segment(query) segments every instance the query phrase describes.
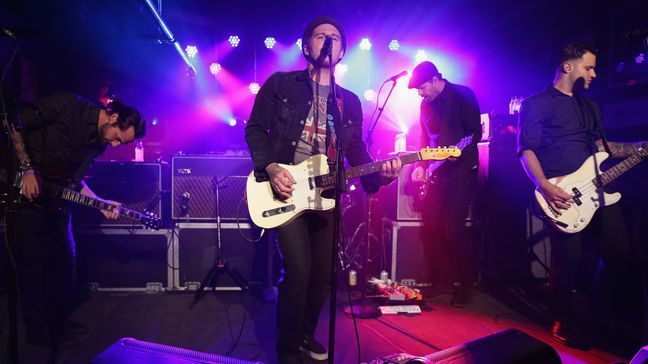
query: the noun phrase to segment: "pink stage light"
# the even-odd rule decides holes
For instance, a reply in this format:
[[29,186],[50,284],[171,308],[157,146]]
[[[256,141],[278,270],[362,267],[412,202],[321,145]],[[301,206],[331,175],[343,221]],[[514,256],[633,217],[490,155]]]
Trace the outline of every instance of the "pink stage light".
[[210,73],[215,76],[221,71],[222,67],[219,63],[211,63],[209,67]]
[[255,95],[259,92],[260,88],[260,86],[258,83],[254,82],[252,84],[251,82],[248,88],[251,94]]
[[394,40],[396,39],[392,40],[391,40],[388,47],[390,51],[396,51],[398,50],[400,46],[398,40]]

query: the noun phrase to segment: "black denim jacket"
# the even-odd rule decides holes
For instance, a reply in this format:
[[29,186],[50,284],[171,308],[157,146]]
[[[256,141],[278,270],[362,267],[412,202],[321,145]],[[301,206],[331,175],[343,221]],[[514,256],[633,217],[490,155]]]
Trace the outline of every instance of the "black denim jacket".
[[[271,163],[293,164],[296,147],[301,137],[305,122],[313,101],[313,94],[308,70],[274,73],[263,85],[256,97],[252,111],[245,130],[246,141],[250,150],[254,164],[254,170],[257,180],[267,180],[265,169]],[[342,145],[346,159],[353,166],[373,162],[362,139],[362,127],[363,117],[359,97],[350,91],[338,86],[338,97],[342,97],[343,113],[339,130],[335,130],[342,141]],[[380,188],[380,177],[377,172],[362,178],[362,186],[367,193],[375,193]],[[329,112],[337,117],[338,111]]]

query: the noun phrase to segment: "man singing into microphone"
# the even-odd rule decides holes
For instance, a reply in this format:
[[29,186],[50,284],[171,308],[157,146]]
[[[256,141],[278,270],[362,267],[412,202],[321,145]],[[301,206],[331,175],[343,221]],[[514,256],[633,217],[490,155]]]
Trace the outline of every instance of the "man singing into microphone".
[[[302,36],[302,51],[308,63],[307,70],[275,73],[265,83],[258,93],[246,129],[246,140],[252,155],[257,180],[269,180],[275,193],[281,198],[290,198],[294,184],[298,183],[289,172],[278,164],[298,164],[314,154],[326,154],[330,161],[335,161],[335,143],[341,142],[345,156],[351,165],[365,164],[372,161],[362,140],[362,112],[359,97],[342,87],[336,86],[336,99],[330,94],[331,58],[334,66],[342,59],[346,48],[346,35],[344,29],[337,20],[327,17],[317,17],[308,24]],[[327,360],[328,351],[313,337],[320,313],[330,288],[331,267],[334,230],[334,212],[308,212],[290,223],[277,228],[283,263],[283,275],[279,285],[277,312],[277,355],[281,363],[301,363],[302,359],[300,351],[316,360]],[[366,192],[373,193],[396,178],[401,168],[400,160],[383,163],[381,172],[362,177],[362,185]]]

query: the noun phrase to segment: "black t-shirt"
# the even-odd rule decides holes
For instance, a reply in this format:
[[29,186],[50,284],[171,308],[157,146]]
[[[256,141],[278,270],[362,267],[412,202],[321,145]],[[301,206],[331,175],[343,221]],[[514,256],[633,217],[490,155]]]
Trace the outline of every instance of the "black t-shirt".
[[71,93],[59,92],[52,95],[39,99],[35,104],[22,107],[18,110],[23,126],[22,132],[32,164],[41,170],[42,176],[46,179],[54,177],[61,177],[65,174],[80,180],[91,162],[106,149],[99,136],[98,121],[100,108],[91,102]]
[[518,154],[525,150],[532,150],[536,155],[547,178],[567,175],[578,169],[586,159],[597,151],[596,142],[600,137],[599,131],[601,114],[599,109],[593,101],[579,95],[569,96],[550,86],[545,90],[526,99],[521,106],[519,117],[518,142]]
[[462,138],[473,134],[472,143],[464,149],[461,156],[458,160],[444,164],[435,172],[438,181],[448,181],[452,183],[458,179],[464,178],[469,171],[476,169],[478,162],[478,155],[477,144],[481,138],[482,132],[479,107],[476,97],[472,90],[465,86],[453,84],[447,81],[443,91],[431,102],[422,101],[420,120],[422,132],[421,137],[421,147],[432,146],[448,146],[457,145]]

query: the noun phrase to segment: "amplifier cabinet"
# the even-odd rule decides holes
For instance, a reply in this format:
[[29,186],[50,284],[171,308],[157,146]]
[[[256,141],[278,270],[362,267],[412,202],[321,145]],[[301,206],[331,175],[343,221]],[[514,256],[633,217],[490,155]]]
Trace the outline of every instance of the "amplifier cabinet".
[[[217,263],[218,245],[219,239],[217,223],[176,223],[176,239],[174,239],[173,254],[174,260],[172,265],[176,272],[174,276],[174,290],[197,290],[210,270]],[[231,267],[238,272],[243,279],[249,283],[251,287],[267,287],[271,285],[271,263],[272,259],[269,245],[265,236],[258,242],[246,241],[241,232],[250,240],[259,237],[260,230],[245,223],[240,224],[241,231],[237,223],[221,223],[220,240],[222,251],[222,259]],[[226,271],[222,271],[218,274],[215,290],[241,290]],[[205,289],[213,289],[214,287],[209,286]]]
[[[162,169],[160,163],[125,162],[95,161],[88,170],[84,179],[88,186],[101,198],[120,202],[127,208],[140,212],[149,211],[161,218],[162,206],[161,191]],[[75,226],[84,227],[116,226],[125,227],[144,227],[133,220],[121,216],[117,219],[106,219],[99,210],[81,206],[75,207],[74,222]]]
[[395,221],[385,218],[383,221],[383,241],[388,259],[387,260],[391,279],[415,288],[423,288],[431,286],[427,274],[428,271],[423,248],[423,243],[420,236],[421,232],[422,222],[416,221]]
[[75,239],[78,255],[79,280],[94,290],[103,291],[142,291],[155,292],[167,289],[173,281],[173,271],[168,262],[172,261],[173,232],[167,228],[156,231],[140,229],[102,228],[100,229],[76,229],[75,234]]
[[244,200],[247,175],[253,170],[253,164],[251,158],[247,157],[197,156],[173,156],[172,161],[172,218],[178,220],[186,222],[193,221],[213,221],[217,219],[217,212],[220,212],[220,219],[232,221],[238,219],[249,220],[247,205]]

